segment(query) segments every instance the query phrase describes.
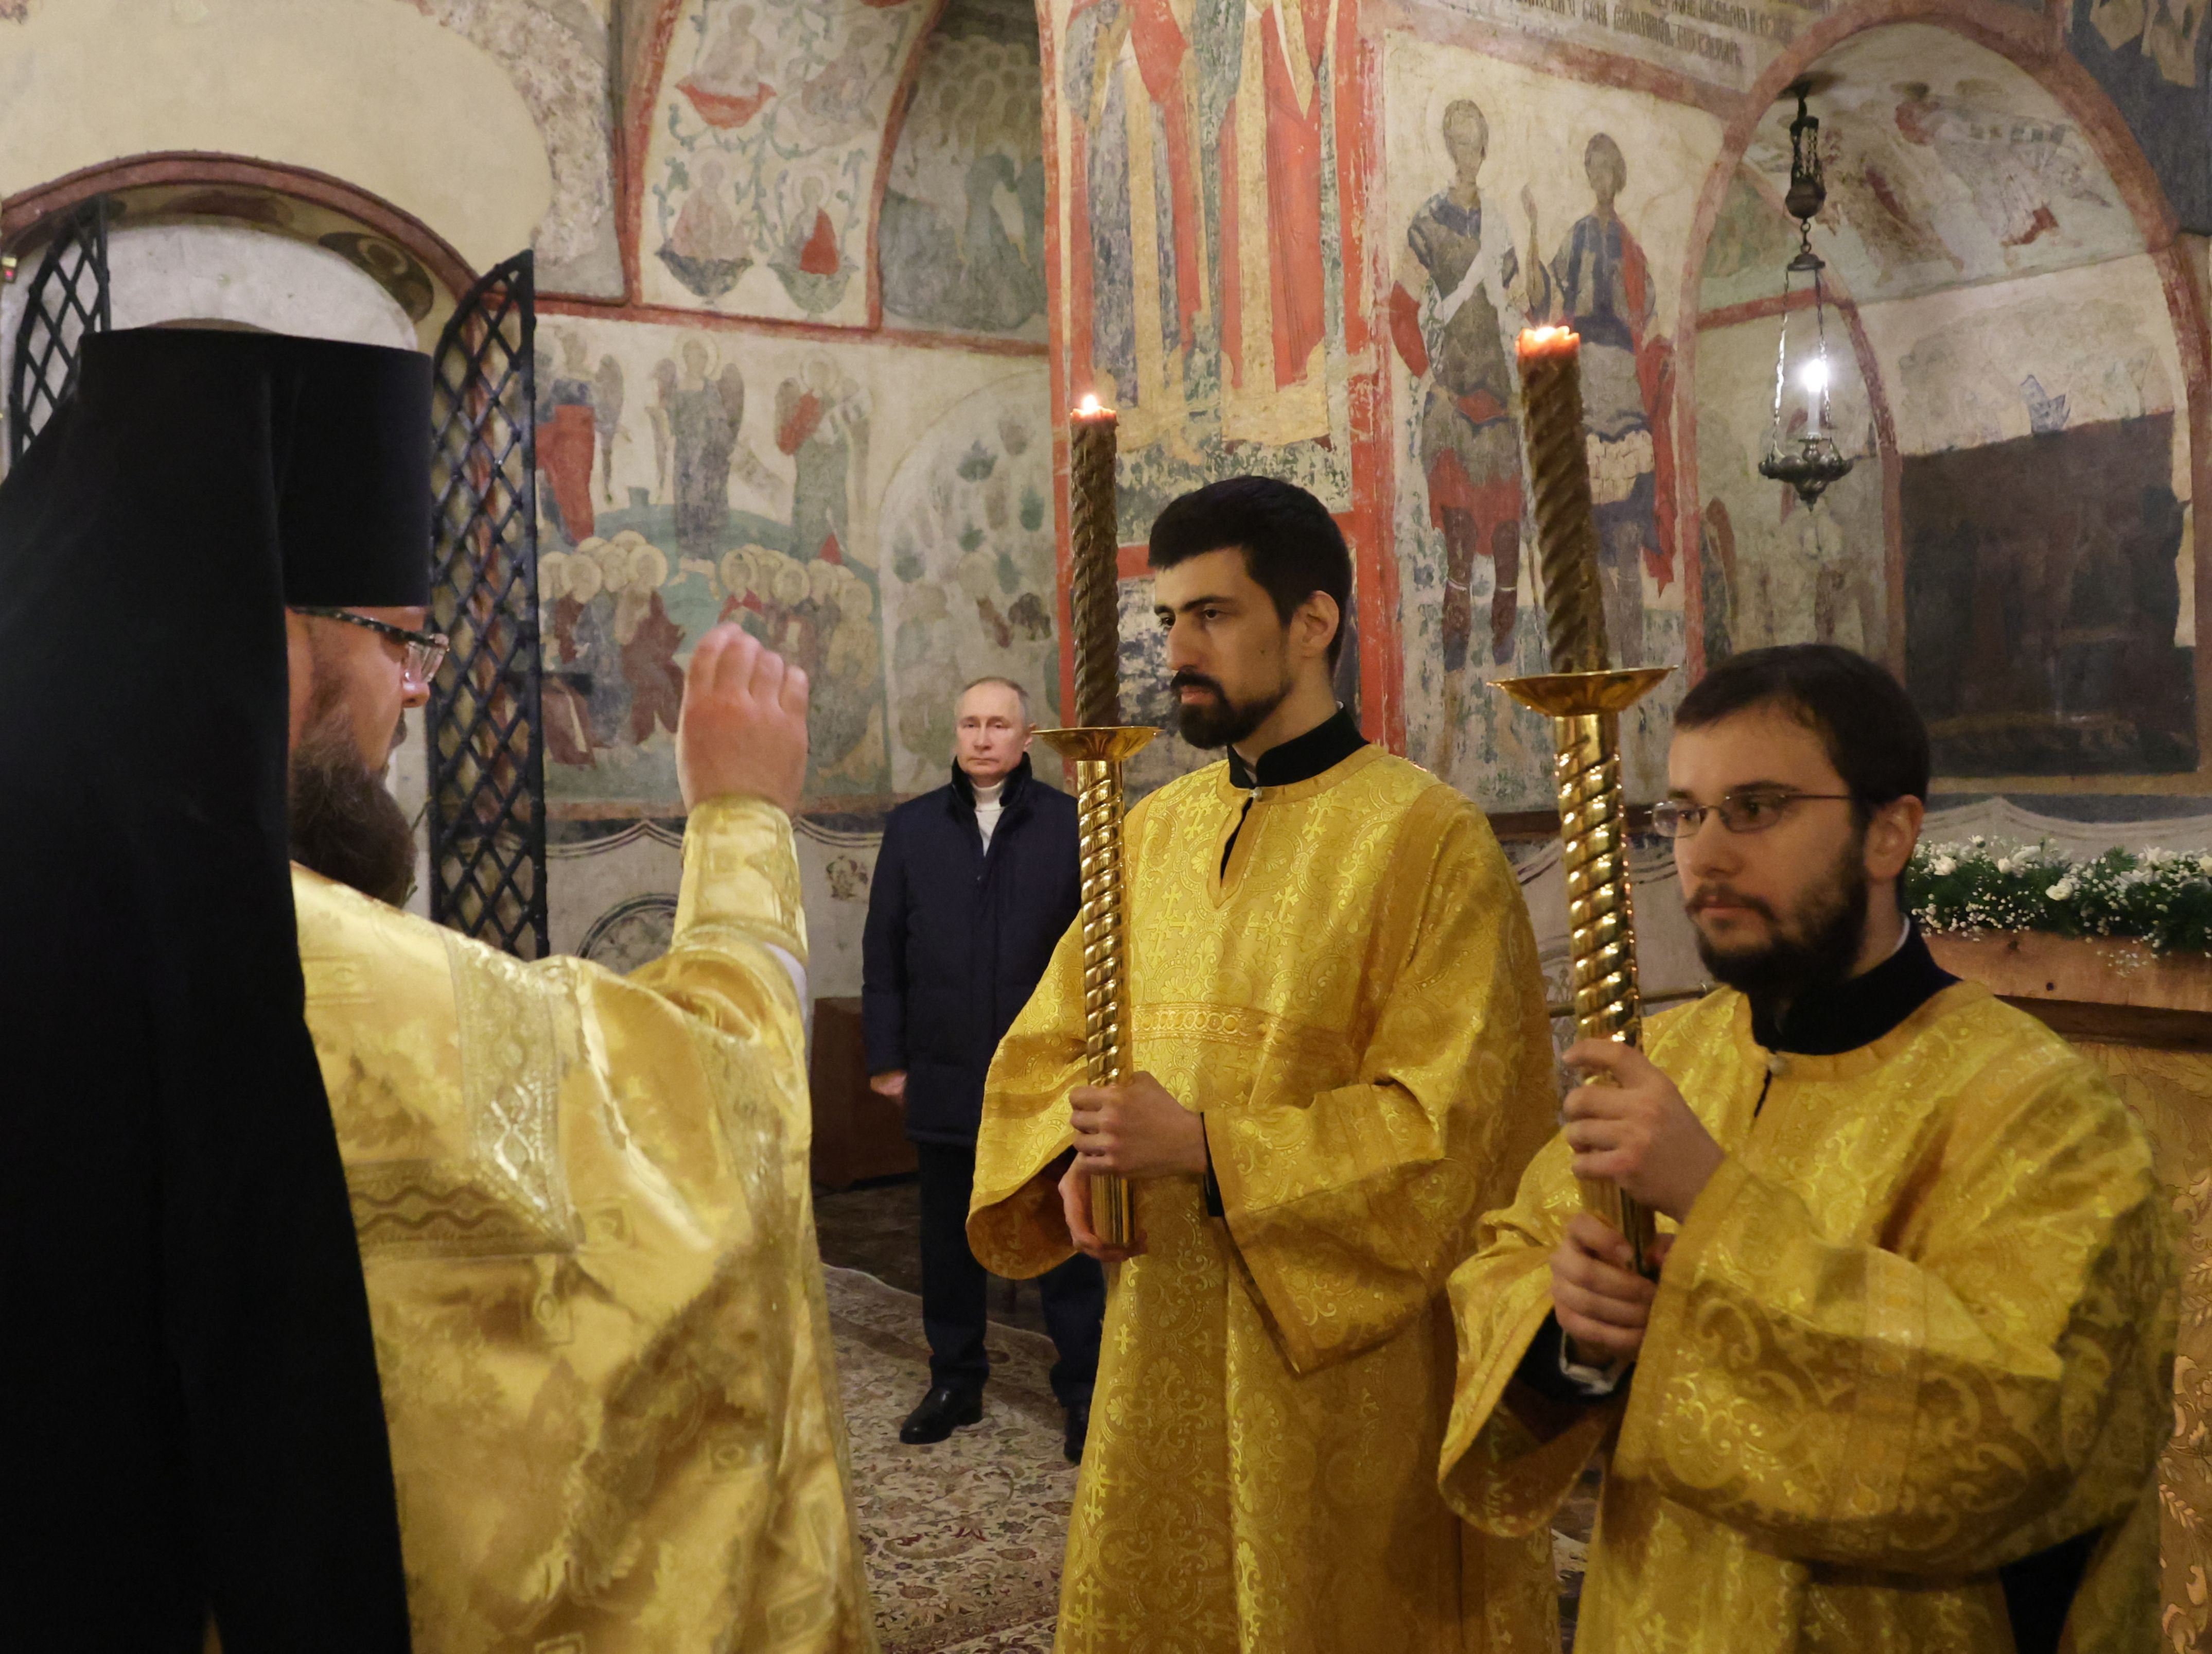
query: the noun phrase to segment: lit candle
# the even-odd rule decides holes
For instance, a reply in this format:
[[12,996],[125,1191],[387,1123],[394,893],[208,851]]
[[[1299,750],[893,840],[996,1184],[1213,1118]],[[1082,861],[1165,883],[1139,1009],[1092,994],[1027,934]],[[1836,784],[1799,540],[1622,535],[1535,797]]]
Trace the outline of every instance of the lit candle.
[[1074,652],[1075,724],[1091,727],[1112,727],[1120,724],[1118,697],[1119,605],[1118,581],[1119,544],[1115,483],[1117,422],[1114,410],[1102,407],[1095,395],[1086,394],[1070,417],[1071,595]]
[[1587,461],[1579,380],[1579,337],[1570,327],[1549,326],[1522,331],[1516,347],[1522,388],[1528,465],[1533,490],[1550,667],[1555,672],[1602,671],[1609,665],[1602,596],[1598,574],[1598,539]]

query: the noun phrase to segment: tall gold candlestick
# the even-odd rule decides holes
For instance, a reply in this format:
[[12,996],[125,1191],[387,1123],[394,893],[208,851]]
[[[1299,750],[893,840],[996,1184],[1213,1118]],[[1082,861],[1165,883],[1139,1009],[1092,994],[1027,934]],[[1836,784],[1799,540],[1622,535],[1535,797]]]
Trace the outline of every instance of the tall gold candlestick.
[[1074,654],[1075,725],[1093,727],[1118,727],[1118,571],[1119,554],[1115,468],[1118,425],[1115,413],[1088,396],[1070,419],[1071,594]]
[[[1078,800],[1087,1082],[1094,1085],[1121,1085],[1128,1076],[1127,892],[1125,885],[1123,763],[1153,738],[1156,729],[1118,724],[1119,552],[1115,467],[1116,427],[1115,414],[1088,397],[1071,416],[1071,587],[1076,727],[1039,732],[1073,768]],[[1119,1176],[1103,1175],[1091,1182],[1093,1231],[1109,1246],[1127,1247],[1136,1235],[1129,1183]]]
[[[1597,564],[1598,541],[1584,447],[1577,337],[1564,327],[1522,334],[1519,349],[1551,673],[1504,681],[1498,687],[1552,720],[1555,746],[1555,788],[1561,819],[1574,1014],[1577,1038],[1607,1038],[1634,1045],[1640,1040],[1640,1006],[1620,762],[1619,716],[1668,674],[1668,668],[1611,671]],[[1583,1182],[1583,1205],[1616,1227],[1628,1241],[1640,1272],[1655,1234],[1650,1212],[1611,1183]]]

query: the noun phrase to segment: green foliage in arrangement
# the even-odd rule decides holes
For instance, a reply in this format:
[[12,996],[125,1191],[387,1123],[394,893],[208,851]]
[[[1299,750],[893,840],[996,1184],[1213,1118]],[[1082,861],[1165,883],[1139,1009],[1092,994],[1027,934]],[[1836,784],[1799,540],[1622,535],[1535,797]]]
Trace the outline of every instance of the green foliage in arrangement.
[[2130,939],[2157,951],[2212,952],[2212,855],[2188,855],[2154,848],[2136,851],[2115,848],[2089,860],[2075,858],[2045,842],[2027,846],[1978,836],[1961,842],[1921,844],[1906,872],[1906,902],[1924,929],[1932,932],[2007,930],[2045,932],[2071,937]]

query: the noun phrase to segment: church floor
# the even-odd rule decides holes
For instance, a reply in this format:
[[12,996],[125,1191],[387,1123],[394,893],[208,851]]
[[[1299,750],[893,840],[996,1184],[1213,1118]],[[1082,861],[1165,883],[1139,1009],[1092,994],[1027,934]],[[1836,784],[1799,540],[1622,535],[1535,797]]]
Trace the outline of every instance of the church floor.
[[994,1370],[981,1422],[929,1447],[908,1447],[897,1441],[898,1424],[927,1389],[927,1358],[917,1298],[860,1271],[831,1265],[824,1273],[850,1444],[856,1505],[884,1654],[1049,1654],[1060,1569],[1077,1476],[1061,1452],[1061,1412],[1048,1387],[1053,1346],[1043,1335],[994,1326],[988,1340]]
[[[843,1191],[815,1190],[814,1198],[818,1242],[824,1265],[860,1270],[899,1290],[918,1295],[921,1291],[918,1183],[909,1175],[857,1184]],[[1029,1282],[994,1281],[988,1313],[994,1323],[1042,1335],[1047,1331],[1036,1286]]]
[[[1061,1414],[1046,1377],[1054,1357],[1033,1285],[994,1283],[988,1346],[994,1367],[983,1422],[931,1447],[906,1447],[896,1440],[897,1426],[927,1388],[927,1353],[921,1325],[917,1187],[911,1177],[815,1195],[817,1221],[851,1447],[856,1501],[884,1654],[1049,1654],[1060,1561],[1077,1476],[1060,1455]],[[1586,1542],[1595,1517],[1596,1482],[1591,1473],[1559,1514],[1553,1544],[1560,1583],[1563,1649],[1571,1646]]]

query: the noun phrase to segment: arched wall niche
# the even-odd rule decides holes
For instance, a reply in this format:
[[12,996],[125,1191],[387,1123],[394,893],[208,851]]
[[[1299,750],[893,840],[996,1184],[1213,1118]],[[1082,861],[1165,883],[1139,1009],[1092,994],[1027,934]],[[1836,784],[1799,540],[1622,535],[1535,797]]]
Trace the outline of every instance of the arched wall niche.
[[105,195],[112,230],[198,222],[229,223],[315,245],[343,258],[386,289],[412,320],[423,349],[432,347],[458,301],[476,279],[470,262],[454,246],[418,218],[352,182],[301,167],[215,153],[173,153],[126,157],[96,164],[0,201],[0,246],[19,260],[19,271],[26,279],[57,226],[82,203]]
[[[1884,638],[1875,652],[1904,678],[1931,722],[1941,786],[1963,791],[2173,794],[2205,790],[2212,748],[2212,678],[2194,645],[2205,599],[2194,576],[2212,547],[2192,508],[2208,474],[2206,315],[2170,210],[2140,149],[2100,88],[2035,20],[1984,0],[1906,0],[1825,20],[1767,70],[1733,118],[1702,191],[1684,271],[1685,317],[1678,392],[1687,422],[1680,453],[1680,542],[1705,564],[1688,587],[1692,666],[1735,617],[1712,613],[1711,506],[1741,483],[1741,455],[1713,465],[1715,421],[1744,423],[1746,392],[1771,401],[1780,266],[1716,276],[1743,235],[1747,184],[1777,225],[1775,175],[1788,169],[1783,89],[1808,71],[1835,76],[1817,95],[1832,199],[1814,234],[1840,287],[1873,426],[1861,448],[1875,475],[1850,478],[1827,504],[1844,560],[1871,562],[1878,532]],[[1741,371],[1746,337],[1764,337],[1765,383],[1754,389]],[[1734,647],[1796,638],[1735,635]]]
[[35,271],[57,228],[85,203],[98,198],[106,202],[116,326],[181,319],[226,319],[290,331],[431,350],[476,275],[460,252],[420,220],[351,183],[299,167],[222,155],[172,154],[127,157],[98,164],[0,201],[0,247],[17,261],[17,279],[0,292],[0,375],[12,371],[15,336]]

